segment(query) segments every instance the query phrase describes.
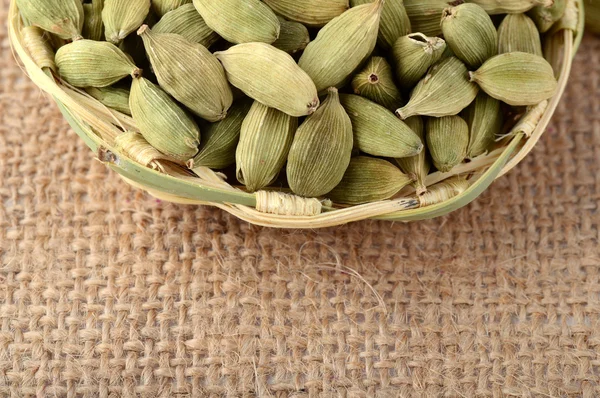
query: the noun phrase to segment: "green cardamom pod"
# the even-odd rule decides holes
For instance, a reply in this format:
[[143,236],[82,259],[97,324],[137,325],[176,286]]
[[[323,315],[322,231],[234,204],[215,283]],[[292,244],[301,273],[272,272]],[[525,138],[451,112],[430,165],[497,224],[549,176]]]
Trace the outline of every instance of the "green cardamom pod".
[[[534,7],[529,13],[529,14],[542,34],[550,30],[554,24],[562,18],[565,13],[567,6],[567,0],[553,0],[552,4],[547,6],[541,5]],[[586,4],[586,11],[587,9],[587,2]]]
[[421,33],[416,33],[398,38],[392,49],[392,54],[395,66],[396,76],[401,87],[408,89],[413,88],[425,75],[430,67],[441,59],[447,47],[445,40],[435,37],[428,37]]
[[259,0],[193,0],[194,5],[208,26],[229,42],[238,44],[243,43],[256,42],[273,43],[280,36],[280,23],[275,13],[265,4]]
[[[426,180],[431,168],[431,164],[428,156],[428,152],[425,147],[422,152],[415,156],[403,158],[397,158],[396,161],[400,168],[411,180],[418,196],[420,196],[426,192],[427,192]],[[422,142],[426,142],[425,135],[425,128],[423,118],[416,115],[405,120],[405,122],[416,134],[420,138]]]
[[372,57],[362,71],[355,76],[352,82],[352,86],[355,93],[371,100],[385,107],[393,112],[401,106],[402,102],[402,96],[394,82],[392,70],[385,58],[381,57]]
[[236,173],[238,181],[245,185],[249,192],[254,192],[262,189],[273,183],[284,166],[298,126],[298,119],[255,101],[252,105],[242,124],[239,142],[236,153]]
[[89,87],[85,89],[88,94],[109,108],[131,116],[131,111],[129,106],[130,90],[112,87],[94,88],[96,87]]
[[155,13],[161,18],[168,13],[181,7],[187,4],[191,4],[193,0],[152,0],[152,8]]
[[234,46],[226,51],[214,53],[225,68],[229,82],[250,97],[269,107],[277,109],[291,116],[298,117],[309,115],[315,111],[319,104],[319,100],[316,87],[310,78],[296,63],[290,55],[267,44],[261,43],[247,43]]
[[469,140],[469,128],[466,122],[460,116],[448,116],[440,118],[428,118],[426,125],[426,137],[427,145],[436,168],[442,172],[448,172],[453,168],[464,161],[466,157]]
[[289,20],[298,22],[311,27],[322,27],[336,17],[340,15],[349,8],[349,0],[265,0],[263,1],[274,11]]
[[197,154],[200,141],[200,131],[193,118],[189,115],[164,91],[143,77],[133,79],[130,96],[130,107],[132,115],[143,137],[155,148],[164,154],[182,163],[187,162]]
[[235,163],[236,153],[236,149],[238,145],[242,124],[252,104],[251,100],[246,98],[235,102],[230,109],[226,118],[219,122],[211,124],[202,130],[202,144],[199,152],[195,157],[193,161],[193,168],[202,166],[214,169],[223,169]]
[[198,116],[211,122],[222,120],[225,116],[233,101],[233,95],[227,81],[223,67],[215,56],[205,47],[200,44],[191,42],[179,35],[164,33],[154,33],[145,25],[137,32],[143,39],[145,48],[160,86],[171,95]]
[[82,37],[82,31],[84,19],[84,14],[81,0],[55,0],[51,1],[43,0],[17,0],[16,3],[20,13],[30,24],[57,35],[63,39],[69,39],[76,40]]
[[522,106],[535,105],[553,96],[556,92],[558,85],[551,65],[542,57],[528,53],[518,52],[512,52],[499,55],[490,59],[475,72],[470,72],[471,81],[475,82],[490,96],[513,106]]
[[376,44],[378,30],[383,0],[377,0],[373,3],[354,7],[335,18],[320,30],[315,40],[310,43],[306,48],[298,63],[301,68],[305,70],[314,82],[319,92],[331,87],[341,87],[353,73],[372,52]]
[[525,52],[541,56],[543,56],[540,34],[534,22],[526,14],[507,14],[498,29],[499,43],[498,49],[500,54],[512,52]]
[[150,0],[105,0],[102,16],[105,28],[105,34],[106,40],[114,44],[118,44],[131,33],[138,29],[144,22],[150,10]]
[[288,157],[287,176],[290,187],[295,194],[307,197],[318,197],[326,194],[335,188],[341,181],[349,165],[353,146],[352,124],[346,112],[340,103],[338,91],[334,88],[330,88],[328,97],[317,111],[306,119],[298,129]]
[[470,68],[477,68],[483,64],[486,60],[498,54],[498,36],[497,31],[489,15],[479,5],[466,3],[444,10],[441,26],[446,41],[456,56],[467,64]]
[[154,33],[169,33],[178,34],[182,36],[190,42],[198,43],[208,48],[219,39],[218,34],[208,27],[203,19],[191,3],[181,6],[165,14],[152,29]]
[[538,5],[543,5],[547,6],[551,4],[553,0],[467,0],[467,2],[476,4],[483,8],[488,14],[493,15],[502,14],[523,13],[528,11]]
[[[411,23],[405,8],[403,0],[386,0],[383,6],[380,23],[378,38],[378,43],[384,50],[388,50],[393,46],[397,39],[410,33],[411,33]],[[354,7],[372,2],[375,0],[351,0],[351,6]]]
[[336,188],[326,196],[336,203],[352,205],[356,205],[389,199],[398,193],[403,188],[411,183],[411,179],[400,171],[396,166],[386,160],[362,156],[352,158],[343,178]]
[[104,39],[104,27],[102,18],[103,0],[93,0],[92,3],[83,3],[84,15],[84,22],[82,30],[83,37],[90,40],[101,41]]
[[416,115],[440,117],[456,115],[472,103],[476,97],[479,90],[478,86],[469,80],[469,74],[465,65],[456,56],[444,59],[433,66],[425,77],[417,85],[413,91],[409,103],[404,107],[399,109],[395,112],[403,119]]
[[411,22],[412,28],[412,32],[418,32],[431,37],[440,36],[442,33],[440,22],[444,9],[454,4],[456,1],[448,0],[404,0],[404,5]]
[[469,126],[470,136],[467,152],[467,158],[472,159],[488,152],[494,143],[496,138],[501,132],[504,120],[500,102],[481,91],[475,100],[461,115]]
[[391,112],[382,106],[360,96],[348,94],[341,94],[340,99],[342,104],[351,119],[353,129],[355,146],[363,152],[375,156],[401,158],[419,154],[423,148],[423,143],[415,133],[404,122],[400,120]]
[[272,43],[273,46],[289,54],[293,54],[306,48],[306,47],[310,41],[309,31],[305,26],[300,23],[292,21],[287,21],[279,16],[281,28],[279,37],[276,41]]
[[141,75],[141,70],[117,47],[111,43],[82,39],[65,45],[58,50],[55,58],[60,77],[70,84],[77,87],[105,87],[113,84],[125,77],[130,75],[135,78]]

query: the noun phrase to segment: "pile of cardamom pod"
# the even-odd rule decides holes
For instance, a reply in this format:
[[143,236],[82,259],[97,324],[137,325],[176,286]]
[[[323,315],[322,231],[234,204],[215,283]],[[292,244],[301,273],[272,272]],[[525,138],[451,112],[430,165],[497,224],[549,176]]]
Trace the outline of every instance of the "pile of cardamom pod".
[[558,84],[552,67],[543,57],[542,38],[565,13],[565,0],[192,0],[16,0],[24,23],[50,32],[55,39],[56,79],[83,91],[111,109],[131,116],[140,131],[125,132],[115,139],[115,145],[126,150],[141,142],[154,148],[171,161],[191,169],[207,168],[229,172],[249,192],[267,189],[290,190],[300,197],[326,197],[339,204],[359,204],[391,198],[411,183],[419,195],[428,191],[426,176],[436,171],[445,173],[492,150],[528,106],[536,105],[555,95]]

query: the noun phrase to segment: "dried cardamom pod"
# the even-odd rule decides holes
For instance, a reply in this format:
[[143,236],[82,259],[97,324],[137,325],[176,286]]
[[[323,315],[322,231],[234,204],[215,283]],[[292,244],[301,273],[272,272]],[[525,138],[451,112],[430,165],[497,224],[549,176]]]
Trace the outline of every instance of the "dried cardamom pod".
[[[413,182],[417,195],[421,195],[427,191],[426,183],[425,182],[431,168],[431,164],[427,152],[428,152],[425,147],[422,152],[415,156],[403,158],[397,158],[396,161],[400,168]],[[405,120],[405,122],[416,134],[420,138],[422,142],[425,142],[425,128],[423,119],[418,116],[414,116]]]
[[146,79],[140,77],[133,80],[130,96],[130,106],[133,117],[144,138],[156,149],[181,163],[187,162],[197,154],[200,141],[200,131],[193,118],[189,115],[163,90]]
[[553,0],[552,5],[540,5],[533,8],[529,13],[529,14],[542,34],[550,30],[554,24],[562,18],[567,8],[567,0]]
[[467,0],[467,2],[476,4],[483,8],[488,14],[493,15],[502,14],[523,13],[528,11],[538,5],[543,5],[547,6],[551,4],[553,0]]
[[480,68],[474,72],[470,72],[471,81],[476,83],[490,96],[513,106],[522,106],[535,105],[553,96],[556,92],[558,85],[551,65],[542,57],[528,53],[518,52],[512,52],[499,55],[490,59]]
[[197,115],[211,122],[215,122],[224,119],[227,112],[233,101],[233,96],[225,75],[224,69],[217,59],[210,51],[200,44],[191,42],[179,35],[164,33],[154,33],[144,24],[137,33],[143,38],[145,48],[160,86],[176,99]]
[[412,32],[419,32],[427,36],[433,37],[442,35],[440,23],[444,9],[452,5],[456,2],[452,0],[404,0],[404,5],[411,22],[412,28]]
[[406,106],[397,110],[397,115],[404,119],[417,115],[438,117],[456,115],[472,103],[480,89],[469,80],[469,75],[466,67],[456,56],[444,59],[432,67],[426,76],[417,85],[413,91],[409,102]]
[[136,30],[143,24],[150,10],[150,0],[105,0],[102,16],[105,28],[105,34],[106,40],[112,43],[117,44],[121,43],[123,39]]
[[[382,9],[378,38],[378,43],[384,50],[388,50],[393,46],[397,39],[410,33],[411,33],[411,24],[405,8],[403,0],[386,0]],[[375,0],[351,0],[351,6],[354,7],[372,2]]]
[[371,100],[385,107],[393,112],[401,106],[402,102],[402,96],[395,84],[391,68],[385,58],[381,57],[372,57],[360,73],[355,76],[352,82],[352,86],[355,93]]
[[272,43],[273,46],[289,54],[293,54],[304,49],[310,42],[310,38],[308,30],[305,26],[300,23],[291,21],[287,21],[279,16],[281,28],[279,37],[276,41]]
[[442,39],[435,37],[430,38],[421,33],[415,33],[402,37],[397,40],[392,49],[392,55],[396,67],[395,70],[400,86],[406,89],[414,87],[427,72],[430,67],[441,59],[443,54],[447,47],[446,42]]
[[218,34],[208,27],[201,16],[191,3],[183,5],[165,14],[152,29],[154,33],[168,33],[179,34],[189,41],[198,43],[208,48],[219,39]]
[[494,143],[496,138],[501,132],[503,125],[503,115],[500,102],[481,91],[474,102],[461,114],[462,118],[466,121],[469,127],[470,135],[469,143],[467,151],[467,158],[472,159],[488,152]]
[[400,120],[391,112],[382,106],[360,96],[348,94],[342,94],[339,99],[351,120],[353,129],[355,146],[363,152],[375,156],[401,158],[419,154],[423,148],[423,143],[419,138],[404,122]]
[[322,27],[336,17],[340,15],[349,8],[349,0],[263,0],[267,5],[277,13],[289,20],[299,22],[305,25],[313,27]]
[[507,14],[498,29],[499,45],[498,49],[500,54],[511,52],[525,52],[541,56],[543,56],[540,34],[533,21],[526,14]]
[[111,43],[82,39],[65,45],[57,51],[55,60],[61,77],[70,84],[77,87],[105,87],[113,84],[125,77],[130,75],[134,78],[140,76],[142,71],[117,47]]
[[152,8],[155,13],[161,18],[168,13],[179,8],[180,7],[192,3],[192,0],[152,0]]
[[316,87],[310,78],[296,63],[290,55],[267,44],[261,43],[247,43],[234,46],[226,51],[214,53],[223,65],[230,83],[241,90],[248,96],[267,106],[277,109],[292,116],[299,117],[312,114],[317,108],[319,104],[319,100]]
[[130,90],[112,87],[94,88],[96,87],[89,87],[85,89],[88,94],[109,108],[131,116],[131,111],[129,106]]
[[448,116],[440,118],[428,118],[426,125],[426,135],[427,145],[436,168],[442,172],[448,172],[453,168],[464,161],[466,157],[469,140],[469,128],[466,122],[460,116]]
[[298,119],[255,101],[252,105],[242,124],[239,142],[236,153],[237,180],[244,184],[249,192],[254,192],[270,185],[277,177],[285,163],[298,126]]
[[362,156],[352,158],[343,178],[336,188],[327,195],[327,197],[337,203],[343,204],[356,205],[384,200],[391,198],[407,185],[411,183],[411,179],[400,171],[396,166],[386,160]]
[[272,43],[279,37],[280,31],[280,24],[276,15],[269,7],[259,0],[193,0],[194,5],[208,26],[229,42],[238,44],[242,43],[257,42]]
[[307,197],[316,197],[324,195],[331,191],[340,183],[349,164],[352,152],[353,143],[352,126],[350,119],[340,103],[337,89],[330,87],[328,97],[314,114],[308,117],[298,129],[289,153],[287,169],[287,176],[290,187],[295,194]]
[[35,1],[31,0],[16,0],[17,7],[23,18],[27,19],[31,25],[37,26],[47,31],[55,34],[64,39],[76,40],[82,37],[82,31],[84,19],[84,13],[81,0],[54,0],[50,1],[42,0]]
[[384,0],[377,0],[373,3],[354,7],[335,18],[320,30],[315,40],[308,45],[298,63],[301,68],[307,72],[314,82],[319,92],[331,87],[337,87],[343,85],[349,77],[372,52],[376,43],[381,12]]
[[100,41],[104,39],[104,27],[102,18],[103,0],[92,0],[92,3],[83,3],[84,15],[84,22],[82,30],[83,37],[90,40]]

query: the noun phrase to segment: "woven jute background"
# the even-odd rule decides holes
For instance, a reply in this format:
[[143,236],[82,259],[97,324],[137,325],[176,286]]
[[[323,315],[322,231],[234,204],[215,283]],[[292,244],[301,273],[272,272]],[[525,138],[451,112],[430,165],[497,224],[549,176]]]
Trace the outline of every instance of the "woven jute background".
[[[0,397],[413,397],[600,397],[600,211],[600,38],[586,37],[577,60],[569,89],[549,131],[528,158],[469,207],[442,219],[406,225],[372,221],[319,231],[283,231],[254,227],[213,208],[167,204],[133,189],[99,163],[62,118],[56,106],[29,81],[14,62],[3,25],[0,41]],[[0,20],[6,19],[7,0],[3,0]]]

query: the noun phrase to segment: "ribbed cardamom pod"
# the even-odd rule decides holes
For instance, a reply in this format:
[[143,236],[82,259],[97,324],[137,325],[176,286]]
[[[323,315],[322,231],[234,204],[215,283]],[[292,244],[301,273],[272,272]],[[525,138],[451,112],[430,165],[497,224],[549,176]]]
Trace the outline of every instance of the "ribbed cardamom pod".
[[461,116],[467,123],[469,127],[470,135],[469,143],[467,153],[467,158],[472,159],[488,152],[494,143],[496,138],[501,132],[504,120],[500,102],[481,91],[474,102],[468,108],[464,110]]
[[456,57],[444,59],[432,67],[426,76],[417,85],[413,91],[409,103],[404,107],[399,109],[395,112],[403,119],[417,115],[438,117],[456,115],[470,104],[476,97],[479,90],[476,84],[470,81],[468,71],[465,65]]
[[168,33],[179,34],[189,41],[198,43],[208,48],[219,39],[218,34],[208,27],[201,16],[194,7],[192,3],[181,6],[165,14],[151,30],[155,33]]
[[100,41],[104,39],[104,27],[102,18],[103,0],[93,0],[92,3],[83,3],[84,15],[84,22],[82,32],[84,38],[91,40]]
[[376,44],[378,30],[383,0],[377,0],[373,3],[354,7],[335,18],[320,30],[315,40],[308,45],[299,61],[299,66],[307,72],[314,82],[319,92],[331,87],[338,87],[344,84],[349,77],[372,52]]
[[[378,38],[378,43],[384,50],[388,50],[393,46],[397,39],[410,33],[411,33],[411,23],[405,8],[403,0],[386,0],[382,9]],[[351,6],[354,7],[372,2],[375,0],[351,0]]]
[[298,119],[255,101],[252,105],[242,124],[239,142],[236,153],[237,180],[244,184],[249,192],[254,192],[270,185],[277,177],[284,166],[298,126]]
[[486,60],[498,54],[498,36],[497,31],[489,15],[479,5],[466,3],[444,10],[441,26],[446,41],[456,56],[467,64],[470,68],[477,68],[483,64]]
[[434,164],[437,169],[442,172],[448,172],[453,168],[464,161],[466,157],[469,140],[469,128],[466,122],[460,116],[448,116],[440,118],[428,118],[426,125],[426,141]]
[[415,86],[425,75],[430,67],[441,59],[443,54],[447,47],[446,43],[443,39],[435,37],[428,37],[419,32],[398,38],[392,49],[392,54],[395,66],[396,76],[401,87],[409,89]]
[[267,5],[277,13],[289,20],[299,22],[305,25],[313,27],[322,27],[336,17],[340,15],[349,8],[349,0],[263,0]]
[[527,53],[513,52],[499,55],[490,59],[480,68],[474,72],[470,72],[471,81],[476,83],[490,96],[513,106],[522,106],[535,105],[553,96],[556,92],[558,85],[551,65],[543,57]]
[[[431,168],[431,164],[428,156],[428,152],[425,147],[422,152],[415,156],[403,158],[397,158],[396,161],[400,168],[413,182],[417,195],[421,195],[427,191],[426,183],[425,182]],[[405,120],[405,122],[416,134],[420,138],[422,142],[426,142],[425,135],[425,128],[423,118],[416,115]]]
[[195,157],[193,161],[193,168],[202,166],[214,169],[223,169],[235,163],[236,154],[236,150],[239,140],[242,124],[251,106],[253,101],[247,98],[234,102],[226,118],[219,122],[211,124],[202,130],[202,144],[199,152]]
[[30,0],[16,0],[17,7],[22,16],[29,21],[31,25],[37,26],[47,31],[55,34],[64,39],[70,39],[75,40],[81,38],[84,19],[84,14],[81,0],[52,0],[54,1],[40,0],[36,1]]
[[[566,10],[567,4],[567,0],[553,0],[553,4],[546,6],[540,5],[533,8],[529,13],[529,14],[542,34],[550,30],[553,25],[562,18]],[[587,2],[586,4],[586,11],[587,9]]]
[[182,163],[187,162],[197,154],[200,141],[200,130],[192,117],[188,114],[164,91],[143,77],[133,79],[130,96],[130,106],[133,117],[142,135],[152,146],[161,152]]
[[362,71],[355,76],[352,82],[352,86],[355,93],[371,100],[385,107],[393,112],[401,106],[402,102],[402,96],[394,82],[392,70],[385,58],[381,57],[372,57]]
[[404,122],[400,120],[391,112],[382,106],[360,96],[348,94],[341,94],[340,99],[352,122],[355,146],[363,152],[375,156],[401,158],[419,154],[423,148],[423,143],[419,138]]
[[404,5],[411,22],[412,28],[412,32],[419,32],[427,36],[433,37],[442,35],[440,23],[443,11],[455,2],[451,0],[404,0]]
[[106,40],[114,44],[118,44],[131,33],[138,29],[144,22],[150,10],[150,0],[105,0],[102,16],[105,28],[105,34]]
[[553,0],[467,0],[467,2],[476,4],[483,8],[488,14],[493,15],[502,14],[523,13],[528,11],[538,5],[543,5],[547,6],[551,4]]
[[107,107],[130,116],[131,112],[129,105],[130,94],[129,90],[119,88],[111,87],[97,88],[93,87],[89,87],[85,89],[88,94],[100,102]]
[[290,187],[295,194],[307,197],[318,197],[326,194],[335,188],[341,181],[349,165],[353,146],[352,124],[346,112],[340,103],[337,89],[330,87],[328,97],[314,114],[308,117],[298,129],[289,154],[287,168],[287,176]]
[[273,46],[289,54],[293,54],[304,49],[310,41],[310,38],[308,30],[305,26],[300,23],[292,21],[288,21],[280,17],[279,18],[281,27],[279,39],[272,43]]
[[59,75],[70,84],[77,87],[105,87],[113,84],[125,77],[130,75],[135,78],[141,75],[141,70],[135,66],[125,53],[111,43],[83,39],[64,45],[56,53],[56,64],[59,69]]
[[396,166],[385,160],[363,156],[359,156],[351,159],[349,166],[343,178],[336,188],[326,196],[336,203],[354,205],[374,202],[388,199],[394,196],[403,188],[411,183],[411,179],[400,171]]
[[277,109],[292,116],[299,117],[312,114],[317,108],[319,104],[319,100],[316,87],[310,78],[296,63],[290,55],[267,44],[261,43],[248,43],[234,46],[226,51],[214,53],[225,68],[229,82],[250,97],[269,107]]
[[269,7],[259,0],[193,0],[194,5],[208,26],[229,42],[238,44],[243,43],[256,42],[273,43],[280,36],[280,24],[276,15]]
[[498,29],[499,43],[498,49],[500,54],[512,52],[525,52],[541,56],[543,56],[540,34],[534,22],[526,14],[507,14]]
[[155,13],[161,18],[168,13],[178,8],[187,4],[191,4],[193,0],[152,0],[152,8]]
[[197,115],[211,122],[215,122],[224,119],[233,101],[233,96],[225,75],[224,69],[217,59],[210,51],[200,44],[191,42],[179,35],[164,33],[154,33],[145,24],[137,33],[143,38],[145,48],[160,86],[176,99]]

